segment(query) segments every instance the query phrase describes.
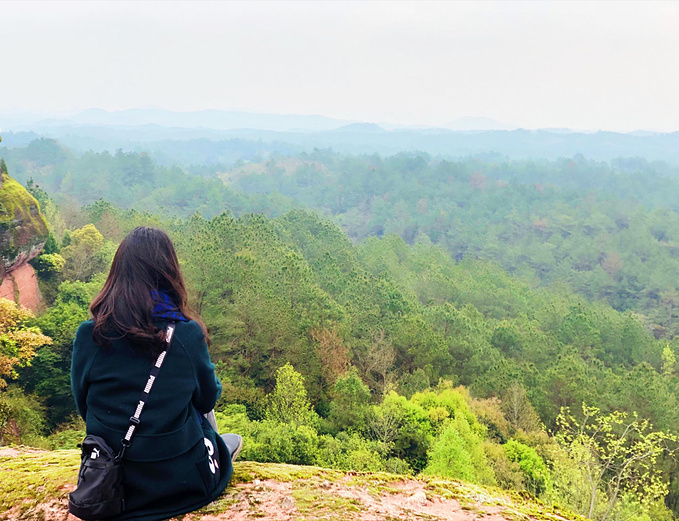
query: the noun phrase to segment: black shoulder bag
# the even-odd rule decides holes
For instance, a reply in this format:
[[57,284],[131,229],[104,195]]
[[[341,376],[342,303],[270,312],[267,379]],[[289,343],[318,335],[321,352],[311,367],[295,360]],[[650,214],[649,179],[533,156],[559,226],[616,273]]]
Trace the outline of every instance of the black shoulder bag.
[[175,323],[170,323],[166,330],[166,349],[159,354],[151,371],[146,385],[142,392],[135,412],[130,418],[128,428],[124,437],[121,441],[121,448],[117,456],[103,438],[93,435],[87,435],[82,444],[81,463],[76,490],[69,494],[69,512],[77,517],[87,521],[108,519],[120,515],[125,509],[122,460],[125,451],[131,444],[132,437],[140,423],[140,416],[169,348],[175,327]]

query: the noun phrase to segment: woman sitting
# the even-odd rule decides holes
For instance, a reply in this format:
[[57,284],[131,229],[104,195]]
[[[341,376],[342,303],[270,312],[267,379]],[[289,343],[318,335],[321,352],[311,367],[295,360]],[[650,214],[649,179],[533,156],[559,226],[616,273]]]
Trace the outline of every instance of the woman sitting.
[[[175,250],[170,239],[162,230],[139,226],[120,243],[104,286],[90,305],[92,319],[82,323],[77,332],[74,344],[71,377],[72,388],[79,414],[85,419],[88,433],[102,437],[117,454],[121,447],[121,442],[140,403],[140,395],[149,380],[149,374],[158,354],[167,348],[167,353],[143,408],[138,427],[122,458],[126,509],[116,520],[162,520],[200,508],[218,497],[230,480],[233,461],[242,447],[242,437],[231,434],[220,436],[204,416],[212,411],[221,392],[221,386],[208,353],[209,336],[200,318],[187,304],[187,295]],[[170,322],[176,325],[169,348],[165,341],[165,329]]]

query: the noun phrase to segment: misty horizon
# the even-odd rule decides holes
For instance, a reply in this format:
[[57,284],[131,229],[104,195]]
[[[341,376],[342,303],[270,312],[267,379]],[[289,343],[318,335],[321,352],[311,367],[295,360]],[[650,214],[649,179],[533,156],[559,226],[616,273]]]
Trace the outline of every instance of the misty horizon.
[[[638,128],[626,131],[604,128],[584,128],[551,126],[539,127],[521,126],[489,117],[468,115],[459,117],[439,125],[421,123],[401,124],[388,121],[361,119],[340,119],[321,113],[270,112],[208,108],[197,110],[174,110],[151,105],[115,110],[108,110],[100,107],[74,108],[67,110],[34,110],[22,108],[0,108],[0,131],[29,130],[33,124],[96,125],[110,126],[128,125],[132,126],[145,125],[155,125],[171,128],[200,128],[220,130],[318,131],[338,129],[344,126],[359,125],[376,125],[386,131],[397,130],[435,130],[469,132],[526,130],[583,133],[588,134],[600,132],[607,132],[623,134],[646,133],[669,134],[679,130],[661,131],[648,128]],[[242,118],[257,117],[286,118],[313,121],[325,121],[325,125],[316,128],[303,126],[299,127],[275,127],[254,125],[250,126],[225,125],[218,120],[220,116],[224,118],[238,116]],[[213,126],[189,122],[185,124],[169,124],[162,120],[172,116],[190,116],[213,115],[212,120],[218,123]],[[97,117],[136,116],[137,120],[127,123],[112,121],[95,120]]]
[[469,118],[494,121],[512,128],[568,128],[573,130],[626,132],[639,131],[670,132],[679,130],[679,69],[673,67],[679,47],[679,4],[668,2],[491,2],[411,3],[344,2],[170,3],[155,3],[3,2],[0,6],[3,35],[11,50],[3,55],[3,80],[0,84],[0,110],[67,112],[99,107],[110,112],[150,106],[178,112],[216,110],[285,115],[320,115],[334,119],[407,127],[440,127]]

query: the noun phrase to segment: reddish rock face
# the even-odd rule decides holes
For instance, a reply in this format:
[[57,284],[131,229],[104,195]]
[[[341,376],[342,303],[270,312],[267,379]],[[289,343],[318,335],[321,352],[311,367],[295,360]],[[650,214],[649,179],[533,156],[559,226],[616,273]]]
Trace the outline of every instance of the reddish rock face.
[[[0,286],[0,297],[14,301],[36,313],[41,305],[41,296],[35,271],[30,264],[23,264],[6,275]],[[18,293],[18,300],[15,299]]]
[[0,296],[14,301],[34,311],[38,310],[41,298],[34,268],[27,263],[41,252],[48,235],[47,223],[40,211],[38,203],[18,182],[3,172],[0,176],[0,249]]

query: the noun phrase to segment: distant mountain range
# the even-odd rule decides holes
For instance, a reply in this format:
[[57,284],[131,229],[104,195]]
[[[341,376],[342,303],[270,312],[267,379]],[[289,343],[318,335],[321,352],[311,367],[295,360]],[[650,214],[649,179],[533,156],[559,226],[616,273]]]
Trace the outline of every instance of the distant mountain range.
[[631,133],[600,132],[584,133],[562,128],[534,130],[517,129],[487,118],[462,118],[448,123],[445,127],[427,127],[417,128],[335,119],[318,115],[285,115],[209,110],[193,112],[178,112],[149,108],[110,112],[98,109],[56,115],[29,113],[17,111],[0,111],[0,129],[5,147],[24,146],[36,137],[52,137],[77,151],[130,150],[150,152],[158,161],[167,164],[227,164],[240,159],[259,158],[272,154],[288,154],[327,148],[346,153],[391,154],[402,152],[420,151],[443,157],[453,158],[477,155],[492,155],[499,158],[544,158],[571,157],[579,153],[588,158],[607,161],[619,157],[639,157],[679,164],[679,132],[662,134],[642,131]]
[[156,125],[164,127],[185,128],[202,128],[218,130],[252,129],[278,131],[321,131],[334,129],[356,122],[347,120],[335,119],[319,115],[286,115],[214,110],[208,110],[189,112],[177,112],[160,109],[133,109],[118,111],[108,111],[101,109],[88,109],[83,111],[55,116],[18,112],[0,111],[0,127],[4,130],[25,130],[40,127],[69,126],[135,126]]
[[[383,127],[373,123],[339,119],[318,115],[272,114],[234,111],[208,110],[188,112],[177,112],[153,108],[143,108],[118,111],[109,111],[95,108],[76,112],[55,115],[15,111],[0,110],[0,130],[33,130],[37,127],[90,126],[143,126],[150,125],[174,128],[226,130],[264,130],[284,132],[314,132],[334,130],[341,130],[372,133],[387,130],[412,130],[417,127],[387,124]],[[445,124],[440,127],[420,127],[427,130],[435,129],[461,131],[512,130],[518,128],[516,125],[508,125],[489,118],[477,117],[463,117]]]

